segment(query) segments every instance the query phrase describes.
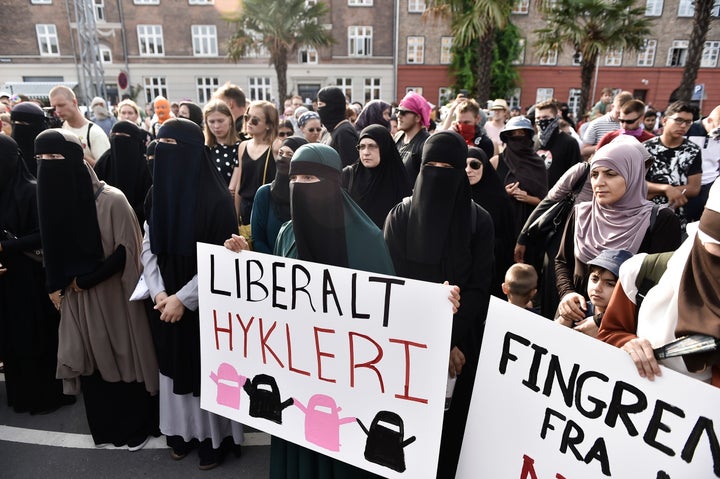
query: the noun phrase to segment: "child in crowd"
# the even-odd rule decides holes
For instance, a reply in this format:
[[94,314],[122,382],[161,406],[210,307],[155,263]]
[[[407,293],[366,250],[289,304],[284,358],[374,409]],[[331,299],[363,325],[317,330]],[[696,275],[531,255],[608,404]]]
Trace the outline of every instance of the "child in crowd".
[[576,322],[567,321],[561,315],[554,320],[561,324],[593,337],[596,337],[602,317],[609,302],[618,279],[620,266],[628,259],[633,256],[631,252],[624,250],[604,250],[596,257],[587,263],[589,267],[588,277],[587,294],[590,299],[586,304],[586,318]]
[[516,263],[511,266],[507,271],[505,275],[505,279],[502,285],[502,291],[508,297],[508,302],[515,305],[539,314],[537,310],[533,307],[532,298],[536,295],[537,291],[538,276],[534,267],[528,264]]

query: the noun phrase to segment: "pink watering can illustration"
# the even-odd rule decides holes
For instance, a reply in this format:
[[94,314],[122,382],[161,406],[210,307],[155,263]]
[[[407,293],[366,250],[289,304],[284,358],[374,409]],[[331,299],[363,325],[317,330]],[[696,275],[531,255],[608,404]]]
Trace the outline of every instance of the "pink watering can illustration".
[[339,413],[342,409],[336,405],[335,401],[332,397],[321,394],[315,394],[308,401],[307,408],[298,399],[294,398],[294,403],[305,415],[305,434],[306,440],[325,449],[336,452],[340,450],[340,445],[339,430],[341,425],[351,423],[355,421],[354,417],[339,418]]
[[236,369],[230,364],[226,363],[222,363],[218,366],[217,373],[211,372],[210,377],[217,385],[217,393],[216,400],[218,404],[237,409],[240,409],[240,401],[242,388],[245,383],[247,378],[237,373]]

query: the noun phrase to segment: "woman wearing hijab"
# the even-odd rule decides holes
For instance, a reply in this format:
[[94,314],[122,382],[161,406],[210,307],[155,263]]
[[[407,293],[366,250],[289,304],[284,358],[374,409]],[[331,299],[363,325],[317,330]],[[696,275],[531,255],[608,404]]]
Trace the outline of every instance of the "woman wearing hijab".
[[[384,274],[393,274],[392,263],[381,232],[340,186],[341,161],[336,151],[325,145],[310,144],[299,147],[290,163],[290,191],[292,220],[284,225],[279,234],[275,248],[275,254],[329,265],[346,267]],[[270,479],[343,479],[378,478],[371,473],[278,438],[273,437],[271,448]]]
[[135,124],[126,120],[121,120],[114,124],[109,136],[110,148],[95,164],[94,169],[98,179],[102,180],[122,191],[133,209],[140,225],[144,224],[145,220],[144,205],[145,198],[152,184],[152,179],[145,156],[147,134]]
[[459,286],[462,299],[459,309],[453,319],[449,371],[449,376],[458,378],[449,410],[445,414],[437,475],[438,479],[454,477],[461,447],[470,402],[489,299],[490,282],[493,276],[493,259],[494,237],[492,220],[487,212],[472,201],[470,185],[465,170],[468,151],[465,141],[457,132],[446,130],[433,135],[424,143],[420,170],[412,196],[393,208],[387,218],[384,233],[397,274],[404,277],[434,282],[447,282]]
[[388,129],[380,125],[370,125],[361,132],[357,147],[361,160],[343,169],[342,176],[342,185],[350,194],[353,199],[379,228],[383,228],[388,212],[405,197],[412,195],[412,188],[401,158]]
[[279,155],[276,161],[276,172],[275,179],[269,184],[264,185],[259,188],[256,194],[251,217],[251,225],[253,250],[258,252],[272,254],[278,234],[282,225],[291,219],[290,206],[289,172],[290,162],[296,150],[307,143],[303,138],[295,137],[288,137],[282,144],[279,150]]
[[596,151],[590,163],[590,175],[594,195],[591,201],[578,204],[568,218],[555,262],[555,269],[560,300],[558,312],[566,322],[583,321],[587,299],[580,293],[587,290],[587,263],[606,249],[623,249],[634,253],[657,253],[676,250],[680,244],[680,223],[671,208],[653,208],[653,203],[647,200],[647,185],[645,181],[644,155],[647,155],[645,148],[633,138],[619,138]]
[[389,104],[381,100],[370,100],[361,111],[355,123],[355,127],[359,133],[367,127],[375,124],[380,125],[389,130],[390,128],[390,121],[392,106]]
[[322,135],[322,125],[318,113],[311,111],[307,111],[298,117],[298,126],[303,136],[307,141],[309,143],[315,143],[319,142]]
[[358,159],[358,152],[356,148],[358,141],[358,132],[346,117],[346,99],[345,95],[339,87],[324,87],[318,93],[318,111],[322,124],[331,135],[325,137],[322,141],[336,150],[341,160],[344,167],[355,163]]
[[232,194],[235,190],[235,185],[230,185],[232,176],[238,166],[238,146],[240,142],[237,132],[234,127],[232,112],[225,102],[217,99],[209,101],[204,110],[204,126],[205,143],[209,150],[210,159],[228,186]]
[[520,116],[509,119],[500,134],[501,141],[506,144],[505,150],[490,161],[495,167],[514,208],[514,233],[516,239],[525,222],[535,207],[546,195],[548,190],[547,181],[547,173],[544,162],[535,152],[532,138],[534,131],[531,122],[525,117]]
[[228,448],[242,443],[242,425],[200,409],[200,350],[198,306],[196,242],[220,244],[238,230],[234,209],[226,187],[206,153],[202,131],[195,123],[185,119],[172,119],[165,122],[158,132],[158,144],[156,148],[154,182],[149,198],[150,218],[143,243],[144,276],[152,299],[155,304],[151,320],[160,369],[160,429],[166,436],[172,459],[183,459],[191,450],[199,445],[200,470],[212,469],[221,463]]
[[48,128],[46,117],[42,109],[36,104],[32,102],[22,102],[14,107],[11,113],[11,119],[13,126],[12,137],[18,144],[22,153],[22,157],[30,173],[35,177],[37,176],[37,164],[34,151],[34,143],[35,139],[40,133]]
[[514,234],[513,208],[510,200],[495,170],[490,163],[484,150],[477,147],[468,147],[467,165],[465,169],[471,188],[472,199],[489,213],[492,219],[495,233],[495,245],[494,249],[495,263],[495,274],[490,290],[491,294],[497,297],[503,298],[502,285],[506,271],[514,262],[513,256]]
[[45,413],[75,402],[75,397],[62,395],[62,382],[56,379],[59,314],[46,295],[42,256],[36,253],[41,247],[37,210],[37,185],[22,159],[16,141],[5,135],[0,135],[0,267],[4,272],[0,276],[0,350],[4,363],[5,384],[8,404],[16,412]]
[[134,213],[121,191],[98,180],[93,170],[83,159],[83,148],[76,135],[61,129],[50,129],[40,134],[35,143],[38,165],[38,208],[46,274],[46,287],[54,304],[61,314],[57,360],[57,377],[63,380],[64,393],[76,395],[82,391],[89,428],[96,445],[126,445],[132,450],[141,449],[157,428],[157,410],[158,370],[148,320],[141,303],[128,301],[140,277],[141,232]]
[[179,105],[178,113],[177,117],[188,119],[192,121],[202,128],[203,126],[203,109],[198,105],[193,102],[189,101],[182,101]]

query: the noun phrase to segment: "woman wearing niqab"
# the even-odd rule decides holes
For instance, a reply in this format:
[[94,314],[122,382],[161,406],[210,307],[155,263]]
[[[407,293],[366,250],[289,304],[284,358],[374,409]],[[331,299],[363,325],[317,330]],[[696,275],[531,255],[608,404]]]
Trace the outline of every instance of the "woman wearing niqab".
[[198,306],[196,242],[220,244],[238,230],[234,206],[226,185],[207,155],[202,130],[192,121],[180,118],[167,120],[158,131],[154,165],[153,188],[148,196],[150,213],[143,244],[144,275],[155,307],[151,311],[151,321],[160,370],[160,429],[165,434],[173,459],[181,459],[199,445],[200,469],[210,469],[221,463],[227,449],[242,442],[242,424],[200,409],[200,338]]
[[52,129],[40,134],[35,143],[35,151],[38,156],[38,207],[47,281],[46,287],[60,313],[57,377],[62,378],[65,394],[77,394],[82,391],[90,431],[96,444],[128,445],[132,449],[141,448],[157,428],[155,395],[158,389],[157,365],[148,320],[141,303],[128,301],[140,276],[141,233],[137,220],[122,192],[98,180],[94,172],[83,159],[83,149],[77,137],[66,130]]
[[370,125],[380,125],[384,127],[389,131],[390,129],[390,120],[392,105],[381,100],[372,100],[364,106],[357,119],[354,125],[358,132],[360,132]]
[[43,110],[36,104],[32,102],[23,102],[16,105],[11,112],[11,119],[13,126],[12,137],[18,144],[22,153],[22,157],[30,173],[35,177],[37,176],[37,164],[34,151],[34,143],[35,139],[40,133],[48,128],[47,122]]
[[[379,228],[383,228],[388,212],[405,197],[412,195],[412,186],[401,158],[388,129],[380,125],[370,125],[361,132],[358,144],[359,148],[363,139],[372,140],[378,146],[380,162],[375,166],[365,160],[365,152],[360,152],[360,158],[358,162],[344,168],[342,174],[342,184],[348,191],[353,199],[373,221]],[[374,153],[369,149],[368,155]]]
[[[290,189],[292,220],[284,225],[280,232],[275,248],[275,254],[287,257],[384,274],[394,274],[391,260],[381,232],[340,186],[341,161],[336,151],[329,146],[318,144],[308,144],[299,148],[291,161],[290,176],[314,176],[320,181],[308,183],[291,180]],[[350,479],[379,478],[374,474],[273,436],[271,446],[270,479]]]
[[152,183],[152,179],[145,156],[146,148],[146,133],[130,121],[120,120],[113,125],[109,136],[110,148],[95,164],[94,169],[99,179],[119,189],[123,192],[134,211],[140,225],[143,225],[145,220],[144,203],[147,193]]
[[[397,275],[437,283],[445,281],[460,287],[461,300],[459,311],[453,316],[449,374],[458,377],[450,407],[445,413],[437,474],[438,479],[454,477],[462,442],[470,402],[489,299],[490,282],[493,276],[493,261],[494,235],[492,221],[488,212],[472,201],[470,185],[465,170],[468,151],[464,140],[457,132],[446,130],[432,135],[423,146],[421,167],[412,195],[393,208],[387,217],[384,232]],[[464,366],[458,368],[455,359],[462,356],[466,359]]]
[[62,382],[56,379],[59,314],[46,294],[44,272],[41,261],[31,259],[41,247],[41,243],[37,211],[37,185],[21,156],[18,145],[13,139],[5,135],[0,135],[0,234],[0,271],[4,271],[0,276],[0,356],[4,361],[7,402],[16,412],[29,412],[33,414],[53,411],[63,405],[74,403],[74,397],[62,395]]

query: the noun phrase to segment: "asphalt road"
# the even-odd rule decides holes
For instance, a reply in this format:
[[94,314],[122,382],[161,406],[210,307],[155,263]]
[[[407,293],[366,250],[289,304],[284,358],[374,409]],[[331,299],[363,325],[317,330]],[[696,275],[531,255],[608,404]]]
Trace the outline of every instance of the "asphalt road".
[[124,448],[96,449],[87,428],[82,397],[74,405],[64,407],[48,415],[32,416],[28,414],[18,414],[7,407],[4,376],[0,375],[0,479],[65,478],[81,479],[152,478],[201,478],[205,479],[224,478],[267,478],[269,469],[269,436],[264,433],[246,430],[242,457],[236,458],[230,454],[222,465],[210,471],[199,471],[196,452],[179,461],[172,460],[163,437],[153,438],[141,451],[131,452]]

